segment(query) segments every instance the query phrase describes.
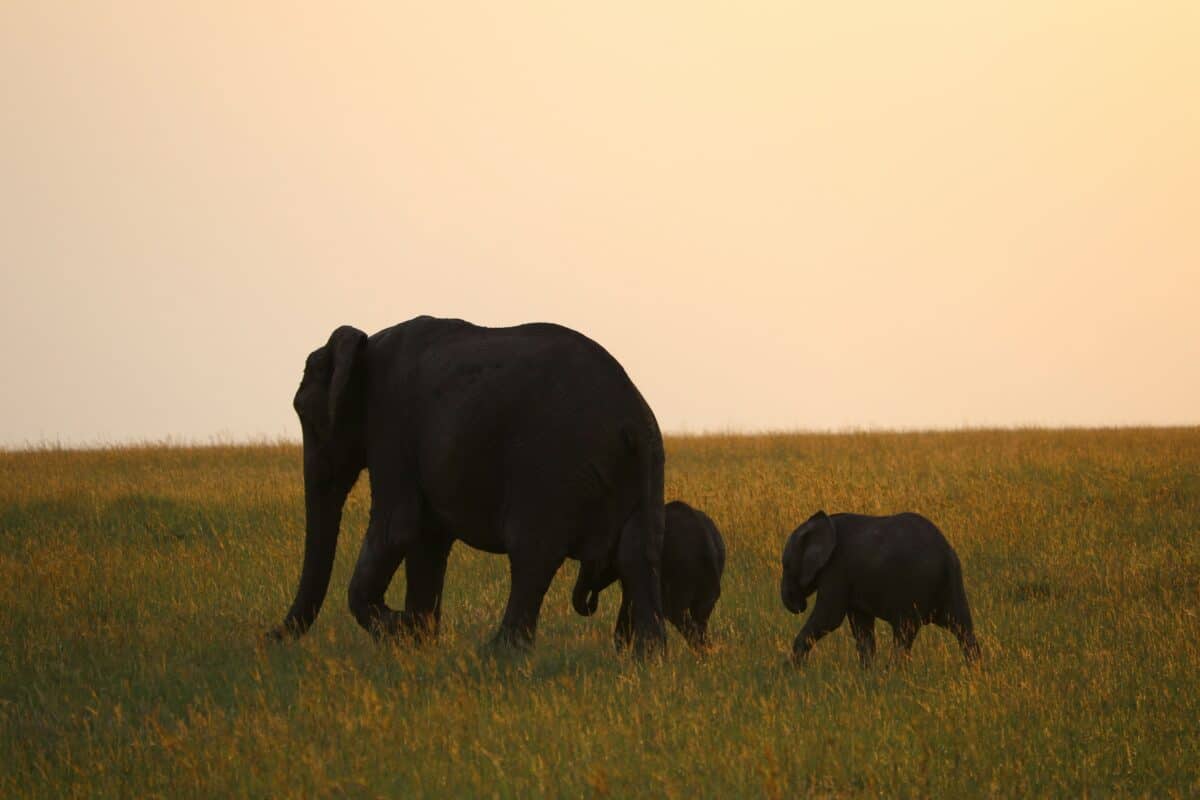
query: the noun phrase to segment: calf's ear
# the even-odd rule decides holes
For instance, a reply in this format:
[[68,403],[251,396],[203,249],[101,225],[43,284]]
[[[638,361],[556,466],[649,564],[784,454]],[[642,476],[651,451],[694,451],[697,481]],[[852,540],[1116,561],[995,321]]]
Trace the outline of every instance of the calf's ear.
[[836,530],[832,519],[823,511],[819,511],[804,524],[803,541],[803,552],[801,563],[799,582],[800,586],[809,587],[833,554],[837,540]]

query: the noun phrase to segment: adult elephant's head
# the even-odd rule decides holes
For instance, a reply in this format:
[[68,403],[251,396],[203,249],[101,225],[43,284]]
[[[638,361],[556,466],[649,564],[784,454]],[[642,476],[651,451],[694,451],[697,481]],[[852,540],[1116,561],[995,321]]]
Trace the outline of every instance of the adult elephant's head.
[[281,626],[269,634],[275,638],[301,635],[311,626],[322,606],[330,580],[344,501],[365,464],[365,354],[367,338],[363,331],[343,325],[334,331],[326,344],[309,355],[293,404],[300,419],[303,435],[303,457],[306,521],[305,549],[302,572],[294,601]]

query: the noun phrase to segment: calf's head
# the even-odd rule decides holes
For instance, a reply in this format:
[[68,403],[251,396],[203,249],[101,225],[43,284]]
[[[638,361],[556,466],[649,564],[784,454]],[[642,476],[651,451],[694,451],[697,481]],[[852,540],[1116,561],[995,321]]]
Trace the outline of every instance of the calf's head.
[[789,537],[783,551],[783,573],[781,581],[781,597],[784,606],[793,613],[800,613],[807,608],[807,597],[815,591],[817,578],[832,556],[837,542],[837,533],[832,519],[823,511],[819,511],[794,530]]

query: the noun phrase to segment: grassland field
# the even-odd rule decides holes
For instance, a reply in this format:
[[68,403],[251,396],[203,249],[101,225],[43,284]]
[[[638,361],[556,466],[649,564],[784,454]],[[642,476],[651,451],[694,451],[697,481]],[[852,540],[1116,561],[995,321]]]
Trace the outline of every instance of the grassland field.
[[[643,664],[614,652],[610,638],[619,592],[606,592],[598,615],[584,620],[570,611],[569,592],[578,565],[568,561],[547,596],[532,655],[483,659],[477,649],[497,625],[508,591],[507,561],[458,544],[450,556],[441,639],[430,646],[376,645],[347,612],[346,586],[366,521],[368,493],[364,478],[348,502],[330,596],[312,633],[298,643],[265,647],[259,636],[283,617],[298,576],[304,542],[299,446],[0,451],[0,797],[584,797],[987,796],[1200,796],[1200,428],[676,437],[667,439],[666,494],[707,510],[725,534],[729,556],[722,597],[712,618],[713,651],[700,659],[672,631],[666,659]],[[879,628],[881,657],[871,670],[859,669],[847,625],[820,642],[799,671],[785,659],[802,619],[785,612],[778,597],[779,556],[785,535],[817,509],[874,513],[917,510],[937,522],[959,553],[984,655],[981,667],[968,669],[948,632],[925,628],[908,660],[892,658],[887,628]],[[403,569],[388,594],[392,606],[403,604]]]

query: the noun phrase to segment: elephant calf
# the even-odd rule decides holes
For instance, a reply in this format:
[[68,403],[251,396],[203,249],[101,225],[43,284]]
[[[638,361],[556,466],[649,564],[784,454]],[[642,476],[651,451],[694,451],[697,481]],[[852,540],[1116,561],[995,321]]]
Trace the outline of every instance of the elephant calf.
[[954,632],[969,663],[980,657],[957,555],[935,524],[914,512],[881,517],[850,514],[827,515],[820,510],[791,534],[783,550],[782,603],[791,613],[800,613],[807,608],[807,597],[816,591],[815,607],[793,644],[793,659],[802,662],[817,640],[838,627],[848,616],[862,665],[868,667],[875,654],[874,625],[877,618],[890,623],[897,647],[907,654],[921,625],[932,623]]
[[[680,632],[693,648],[700,649],[707,645],[707,622],[720,595],[720,585],[726,554],[724,541],[713,521],[704,513],[681,501],[673,501],[665,505],[665,523],[661,569],[661,590],[664,615]],[[597,610],[599,593],[618,579],[611,563],[583,562],[573,592],[573,606],[580,615],[589,616]],[[632,632],[629,600],[624,591],[616,625],[615,637],[618,647],[628,644]]]

